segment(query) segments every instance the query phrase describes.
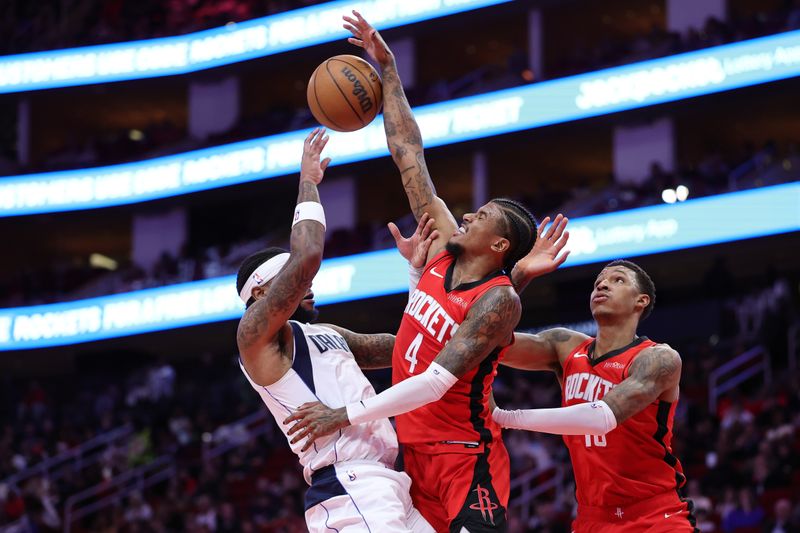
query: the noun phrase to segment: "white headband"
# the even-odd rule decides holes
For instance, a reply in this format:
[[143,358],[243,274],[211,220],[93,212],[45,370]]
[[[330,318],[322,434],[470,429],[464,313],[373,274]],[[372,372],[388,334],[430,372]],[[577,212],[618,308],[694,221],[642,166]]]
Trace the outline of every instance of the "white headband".
[[256,287],[262,286],[274,278],[288,261],[290,256],[290,253],[281,253],[271,258],[259,266],[250,276],[244,285],[239,295],[242,301],[246,304],[252,296],[252,290]]

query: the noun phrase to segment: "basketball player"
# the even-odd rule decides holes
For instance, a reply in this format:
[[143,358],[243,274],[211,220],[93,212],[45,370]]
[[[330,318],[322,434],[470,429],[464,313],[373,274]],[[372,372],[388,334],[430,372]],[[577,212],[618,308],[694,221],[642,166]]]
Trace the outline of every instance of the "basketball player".
[[[237,275],[237,289],[247,308],[239,324],[237,335],[241,370],[278,421],[302,404],[317,399],[336,406],[363,401],[375,396],[374,389],[363,375],[343,337],[332,327],[309,324],[317,315],[310,287],[321,263],[325,231],[325,219],[317,189],[330,159],[320,160],[320,154],[328,139],[323,129],[315,129],[305,140],[301,166],[299,195],[292,228],[289,254],[274,248],[252,255],[245,260]],[[393,469],[398,450],[397,437],[386,417],[342,429],[329,437],[316,440],[313,449],[300,449],[300,445],[290,444],[303,466],[304,476],[310,486],[305,499],[305,519],[310,532],[433,532],[432,528],[412,505],[409,493],[410,477]],[[364,335],[356,338],[362,345],[381,341],[380,336]]]
[[348,404],[345,408],[331,409],[318,402],[303,406],[284,423],[296,423],[287,433],[294,436],[293,443],[306,439],[306,449],[319,437],[348,426],[396,415],[399,440],[404,446],[404,468],[413,481],[411,492],[414,504],[437,531],[506,531],[506,510],[509,494],[509,457],[501,439],[500,427],[492,420],[488,399],[501,348],[511,343],[522,307],[507,272],[532,249],[537,237],[535,219],[520,203],[498,198],[465,216],[460,227],[442,200],[437,197],[424,158],[420,132],[402,88],[392,52],[379,35],[356,11],[353,17],[345,17],[346,27],[354,36],[348,41],[363,48],[378,62],[383,74],[385,132],[392,157],[398,168],[415,217],[432,216],[439,235],[430,248],[426,266],[404,312],[393,350],[393,386],[375,397]]
[[[673,419],[678,399],[681,363],[678,353],[666,344],[659,344],[636,334],[639,322],[650,314],[655,302],[655,287],[650,277],[641,267],[629,261],[619,260],[607,264],[596,279],[590,298],[590,308],[597,325],[597,338],[563,328],[550,329],[534,335],[516,333],[516,342],[502,354],[504,365],[527,370],[554,370],[562,383],[562,408],[507,411],[495,408],[492,417],[504,427],[531,430],[563,435],[570,453],[576,482],[578,509],[573,531],[577,533],[594,533],[635,531],[649,533],[695,531],[690,502],[682,500],[677,492],[686,482],[679,460],[671,453]],[[520,272],[522,284],[526,273]]]

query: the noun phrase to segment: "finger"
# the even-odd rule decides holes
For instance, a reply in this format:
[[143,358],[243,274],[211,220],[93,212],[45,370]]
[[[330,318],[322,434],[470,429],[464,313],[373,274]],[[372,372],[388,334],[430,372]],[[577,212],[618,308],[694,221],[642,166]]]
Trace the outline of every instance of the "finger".
[[569,250],[565,251],[562,255],[558,256],[555,262],[556,266],[556,268],[560,267],[566,260],[571,252]]
[[296,433],[309,425],[310,421],[307,419],[302,419],[291,426],[287,432],[287,435],[292,435]]
[[331,136],[324,134],[324,128],[316,140],[315,144],[315,148],[319,154],[327,144]]
[[348,38],[348,42],[362,48],[365,46],[362,40],[354,38]]
[[354,35],[356,36],[360,36],[360,31],[354,26],[355,22],[355,21],[350,20],[349,19],[347,24],[343,24],[343,28],[349,31]]
[[550,226],[545,234],[545,238],[549,240],[553,238],[554,233],[556,230],[560,222],[563,217],[561,214],[558,214]]
[[543,233],[544,231],[550,221],[550,218],[551,217],[547,216],[540,222],[538,230],[538,237],[542,239]]
[[359,23],[360,24],[367,27],[371,26],[369,24],[358,11],[354,10],[352,11]]
[[551,235],[547,238],[551,240],[556,240],[560,239],[564,232],[568,221],[566,218],[561,215],[559,215],[553,225],[553,230],[552,228]]
[[569,232],[567,231],[556,243],[554,247],[555,252],[556,254],[560,252],[565,246],[568,242],[569,238]]
[[439,236],[440,234],[438,229],[436,229],[430,234],[427,240],[431,241],[432,242],[439,238]]
[[430,217],[430,216],[427,212],[423,214],[423,215],[418,222],[418,225],[415,231],[416,234],[420,234],[422,232]]
[[310,144],[312,140],[316,134],[318,132],[319,128],[314,128],[308,135],[305,140],[305,144]]
[[290,442],[292,444],[294,444],[298,442],[307,437],[312,431],[313,430],[309,427],[305,427],[303,431],[294,436]]
[[390,232],[397,244],[399,244],[402,239],[404,238],[395,223],[391,222],[387,225]]
[[434,223],[434,219],[430,218],[429,218],[426,223],[421,232],[420,237],[423,239],[427,239],[427,238],[433,230]]
[[327,157],[320,163],[320,167],[323,172],[326,170],[331,161],[331,157]]
[[316,439],[316,438],[313,433],[311,433],[308,438],[304,446],[302,447],[301,452],[305,452],[307,450],[312,446]]

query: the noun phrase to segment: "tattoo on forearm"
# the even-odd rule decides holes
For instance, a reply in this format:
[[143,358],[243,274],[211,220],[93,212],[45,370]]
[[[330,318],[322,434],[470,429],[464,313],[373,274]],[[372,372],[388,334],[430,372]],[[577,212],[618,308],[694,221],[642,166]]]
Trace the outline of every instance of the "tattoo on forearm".
[[[319,267],[325,232],[324,227],[318,222],[309,220],[298,223],[292,229],[290,240],[291,255],[289,260],[282,270],[273,281],[267,295],[250,306],[241,320],[237,332],[237,340],[240,350],[245,350],[257,343],[265,341],[264,336],[269,332],[273,334],[278,332],[280,327],[293,313],[310,287]],[[308,180],[300,180],[298,202],[309,201],[319,202],[319,195],[316,185]]]
[[630,368],[629,377],[624,380],[602,399],[609,405],[617,420],[620,423],[641,411],[657,399],[666,391],[677,384],[680,378],[681,362],[679,355],[669,347],[663,346],[655,346],[644,351],[635,359]]
[[508,287],[498,287],[485,294],[470,310],[467,317],[455,335],[436,358],[436,362],[447,369],[456,376],[460,377],[480,363],[491,351],[508,340],[520,317],[521,308],[518,296]]
[[419,219],[433,200],[436,193],[424,158],[422,137],[419,128],[403,90],[394,62],[383,67],[383,84],[385,92],[394,96],[384,100],[384,123],[388,146],[395,162],[401,171],[403,184],[415,217]]

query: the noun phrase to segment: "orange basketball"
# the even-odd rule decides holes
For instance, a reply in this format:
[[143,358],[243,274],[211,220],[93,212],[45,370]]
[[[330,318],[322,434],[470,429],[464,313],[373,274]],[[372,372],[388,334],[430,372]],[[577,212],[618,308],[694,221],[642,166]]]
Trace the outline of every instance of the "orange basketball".
[[309,108],[318,122],[332,130],[346,132],[355,131],[369,124],[379,112],[382,104],[382,83],[376,70],[366,61],[354,55],[338,55],[328,59],[318,66],[310,78],[307,90],[307,97]]

